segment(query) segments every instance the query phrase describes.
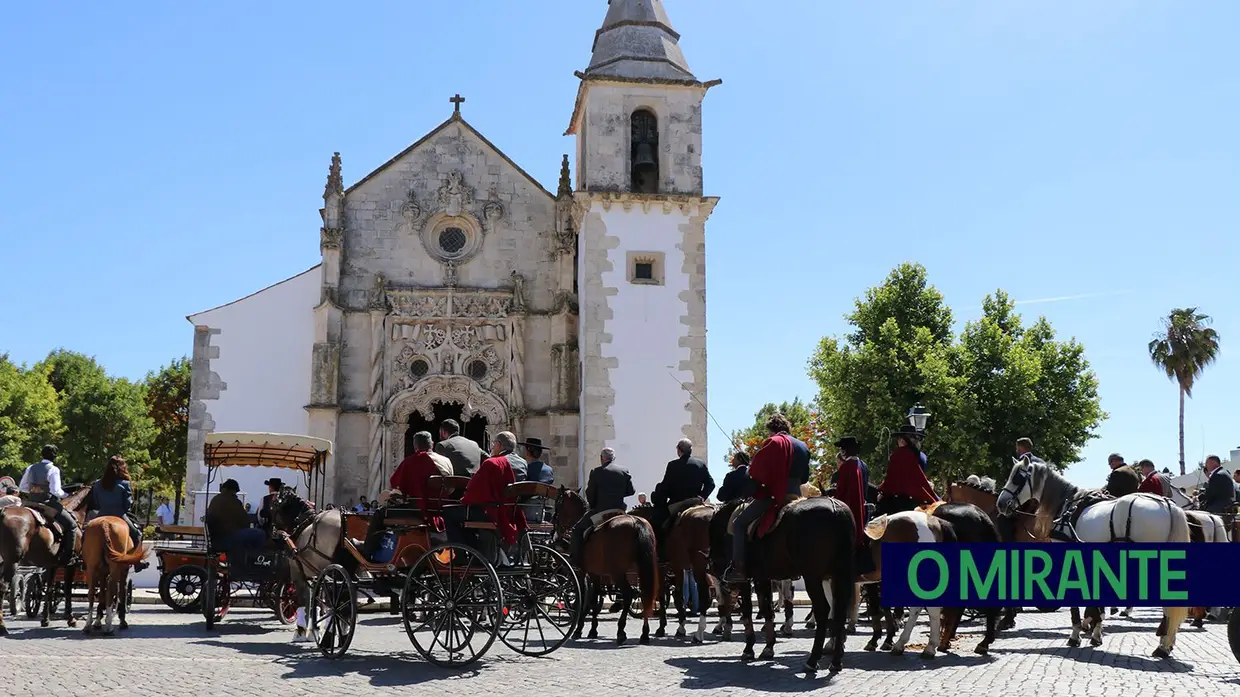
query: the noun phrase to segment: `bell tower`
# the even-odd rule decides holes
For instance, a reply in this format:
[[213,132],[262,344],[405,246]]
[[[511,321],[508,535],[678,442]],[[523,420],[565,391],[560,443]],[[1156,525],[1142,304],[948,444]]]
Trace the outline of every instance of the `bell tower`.
[[581,81],[567,134],[577,137],[574,212],[578,241],[581,365],[582,483],[605,446],[615,449],[618,463],[629,468],[638,491],[650,491],[662,476],[664,463],[673,458],[677,441],[686,436],[694,442],[694,456],[706,459],[706,402],[705,222],[719,199],[703,195],[702,142],[702,104],[708,90],[722,81],[700,82],[688,66],[662,0],[610,0],[602,26],[595,34],[589,68],[576,74]]

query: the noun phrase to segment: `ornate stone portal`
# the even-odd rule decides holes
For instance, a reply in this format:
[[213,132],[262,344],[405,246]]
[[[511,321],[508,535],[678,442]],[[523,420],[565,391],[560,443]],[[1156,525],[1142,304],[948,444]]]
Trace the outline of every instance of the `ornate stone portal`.
[[513,367],[520,352],[522,324],[514,309],[521,304],[516,286],[512,291],[475,290],[454,288],[420,289],[387,288],[385,296],[390,308],[386,316],[383,349],[375,353],[384,357],[386,397],[383,403],[383,420],[372,425],[383,433],[372,433],[372,439],[382,439],[386,456],[372,462],[371,481],[383,481],[404,456],[405,438],[413,413],[431,421],[435,419],[435,404],[461,404],[463,421],[482,416],[490,433],[518,428],[513,419],[520,402],[522,371]]

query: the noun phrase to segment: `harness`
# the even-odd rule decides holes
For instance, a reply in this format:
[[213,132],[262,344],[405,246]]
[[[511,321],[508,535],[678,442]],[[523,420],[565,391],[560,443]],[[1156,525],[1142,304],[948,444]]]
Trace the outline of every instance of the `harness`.
[[[1130,538],[1133,517],[1132,512],[1132,504],[1130,501],[1128,509],[1129,513],[1125,522],[1125,528],[1123,537],[1117,537],[1115,529],[1115,512],[1118,507],[1118,504],[1112,507],[1109,518],[1109,524],[1112,542],[1135,542]],[[1169,520],[1173,521],[1173,516],[1170,506],[1171,502],[1166,498],[1142,492],[1137,495],[1154,500],[1162,507],[1166,510]],[[1076,536],[1074,529],[1071,533]]]

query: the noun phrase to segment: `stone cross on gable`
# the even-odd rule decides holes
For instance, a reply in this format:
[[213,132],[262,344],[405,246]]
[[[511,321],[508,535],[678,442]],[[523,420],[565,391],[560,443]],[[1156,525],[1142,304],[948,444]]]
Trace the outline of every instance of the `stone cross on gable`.
[[457,93],[454,97],[450,98],[450,102],[454,104],[454,113],[459,114],[460,112],[461,104],[466,101],[466,100]]

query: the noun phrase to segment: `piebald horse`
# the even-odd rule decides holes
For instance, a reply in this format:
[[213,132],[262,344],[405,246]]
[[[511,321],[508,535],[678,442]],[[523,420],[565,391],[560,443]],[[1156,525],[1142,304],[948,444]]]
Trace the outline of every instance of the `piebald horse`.
[[[1135,543],[1188,543],[1190,539],[1188,520],[1184,510],[1165,497],[1136,493],[1091,505],[1083,511],[1075,525],[1076,537],[1085,543],[1104,543],[1128,541]],[[998,511],[1005,516],[1013,516],[1028,501],[1037,500],[1037,507],[1031,515],[1039,520],[1038,529],[1047,529],[1066,503],[1081,490],[1046,464],[1013,459],[1014,464],[1005,486],[997,500]],[[1160,644],[1152,655],[1161,658],[1169,657],[1174,648],[1176,635],[1188,612],[1188,608],[1164,608],[1165,632],[1160,633]],[[1093,619],[1090,640],[1092,646],[1101,646],[1102,607],[1086,608],[1086,614]],[[1082,626],[1078,607],[1071,608],[1073,625],[1069,646],[1079,646]]]

